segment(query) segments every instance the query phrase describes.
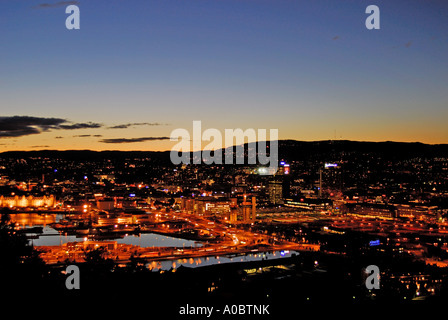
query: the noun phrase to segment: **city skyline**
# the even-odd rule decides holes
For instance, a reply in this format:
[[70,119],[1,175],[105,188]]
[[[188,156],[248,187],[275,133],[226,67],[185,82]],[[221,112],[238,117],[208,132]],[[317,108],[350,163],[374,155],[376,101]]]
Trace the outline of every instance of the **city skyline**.
[[50,302],[61,301],[64,308],[92,302],[103,316],[119,308],[130,314],[144,311],[171,319],[192,315],[211,317],[263,315],[277,319],[308,311],[324,318],[321,310],[358,310],[358,306],[388,314],[391,305],[403,307],[444,305],[448,297],[448,94],[448,2],[441,0],[315,0],[2,0],[0,6],[0,282],[8,302],[27,303],[27,308],[35,314]]
[[[446,89],[448,65],[446,60],[448,32],[446,21],[447,5],[442,1],[432,1],[424,5],[416,1],[335,2],[261,1],[172,1],[168,2],[74,1],[5,1],[0,4],[0,35],[4,45],[0,53],[0,103],[1,107],[0,151],[53,149],[130,150],[167,151],[175,144],[167,139],[175,128],[191,129],[193,120],[202,120],[204,128],[231,129],[236,128],[279,129],[279,139],[310,141],[337,139],[364,141],[397,141],[435,144],[448,143],[448,130],[444,121],[448,115]],[[81,14],[81,30],[67,30],[65,8],[70,4],[78,4]],[[365,8],[371,4],[377,5],[381,13],[381,30],[367,30]]]
[[[400,143],[298,143],[289,140],[289,145],[279,149],[282,160],[275,175],[263,175],[257,165],[172,165],[168,153],[132,152],[53,151],[4,153],[0,159],[1,249],[5,262],[0,265],[6,290],[39,290],[41,298],[48,299],[50,293],[62,297],[109,297],[113,294],[120,298],[143,299],[151,307],[169,314],[184,314],[181,307],[193,300],[202,302],[217,314],[223,310],[220,305],[224,299],[235,306],[252,304],[272,306],[270,312],[277,316],[286,302],[301,306],[319,306],[337,301],[342,305],[365,303],[379,307],[393,303],[406,305],[443,303],[447,298],[448,232],[448,151],[447,147]],[[74,128],[93,124],[53,124],[57,127]],[[28,255],[7,255],[20,250],[16,244],[22,244]],[[151,289],[135,295],[126,294],[143,287]],[[371,276],[380,280],[372,288]]]

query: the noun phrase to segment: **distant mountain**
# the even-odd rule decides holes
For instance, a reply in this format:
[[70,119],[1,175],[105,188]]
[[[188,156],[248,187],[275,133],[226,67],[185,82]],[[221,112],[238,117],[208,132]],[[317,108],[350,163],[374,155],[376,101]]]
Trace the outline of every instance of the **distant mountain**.
[[0,158],[19,158],[42,157],[66,159],[79,160],[97,160],[113,158],[114,159],[141,158],[147,157],[152,158],[169,159],[170,151],[161,151],[163,152],[155,151],[103,151],[81,150],[66,150],[62,151],[56,150],[40,150],[36,151],[9,151],[0,153]]
[[[315,159],[315,160],[332,158],[334,159],[342,156],[358,154],[379,157],[383,159],[393,159],[397,160],[401,159],[422,158],[448,158],[448,144],[439,144],[433,145],[415,142],[410,143],[406,142],[393,142],[389,141],[381,142],[366,142],[360,141],[338,140],[312,141],[280,140],[278,142],[279,159],[298,160]],[[56,151],[58,150],[42,150],[38,151],[11,151],[0,153],[0,158],[19,158],[42,157],[78,160],[88,160],[92,161],[104,159],[110,159],[151,158],[151,160],[164,162],[170,160],[170,151],[102,151],[80,150]],[[248,147],[254,147],[255,143],[251,143]]]
[[281,140],[279,143],[279,155],[285,158],[298,160],[320,155],[323,156],[336,156],[354,154],[375,155],[385,159],[408,159],[420,157],[425,158],[448,157],[448,144],[443,144],[433,145],[416,142],[393,142],[389,141],[381,142],[369,142],[342,140],[333,140],[306,142],[302,141],[286,140]]

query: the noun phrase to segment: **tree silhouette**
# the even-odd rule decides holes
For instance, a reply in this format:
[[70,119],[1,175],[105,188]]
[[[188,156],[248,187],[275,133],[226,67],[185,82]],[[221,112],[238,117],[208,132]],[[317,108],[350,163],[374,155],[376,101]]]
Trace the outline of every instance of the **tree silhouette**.
[[0,283],[2,283],[2,288],[6,288],[14,290],[26,288],[35,288],[42,283],[43,278],[47,271],[46,266],[42,259],[40,258],[39,253],[29,242],[24,234],[17,232],[15,225],[11,220],[10,216],[11,210],[8,208],[0,208],[1,217],[0,222]]
[[132,254],[129,261],[126,266],[126,271],[133,273],[146,272],[149,270],[146,266],[146,262],[145,259],[139,257]]
[[104,247],[99,247],[91,250],[87,250],[84,252],[85,256],[85,268],[89,271],[93,273],[105,274],[113,270],[114,266],[113,260],[105,257],[108,250]]

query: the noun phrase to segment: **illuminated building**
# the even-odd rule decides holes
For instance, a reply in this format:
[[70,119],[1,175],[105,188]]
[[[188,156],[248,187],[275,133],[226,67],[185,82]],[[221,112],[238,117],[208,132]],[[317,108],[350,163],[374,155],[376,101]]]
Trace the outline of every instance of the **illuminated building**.
[[8,176],[0,176],[0,186],[3,186],[9,183],[9,179]]
[[182,198],[182,204],[181,208],[186,211],[193,214],[198,215],[203,215],[219,217],[230,214],[231,205],[231,201],[225,198],[205,197],[200,197],[196,198]]
[[27,196],[29,197],[23,196],[19,196],[17,195],[9,197],[4,196],[0,196],[0,207],[9,207],[11,208],[16,207],[20,208],[33,207],[56,207],[56,198],[52,195],[48,197],[46,196],[41,197]]
[[329,197],[341,196],[343,191],[343,169],[341,165],[337,163],[325,163],[323,168],[319,169],[319,197]]
[[105,198],[101,199],[98,199],[97,202],[97,207],[99,210],[103,210],[107,211],[112,210],[115,208],[115,203],[114,199],[110,198]]
[[256,200],[255,196],[252,196],[251,202],[247,201],[247,196],[245,193],[243,202],[241,205],[243,219],[243,223],[252,223],[255,221],[256,217]]
[[369,203],[346,203],[344,209],[345,213],[364,216],[368,217],[379,218],[396,218],[396,210],[394,206],[385,204]]
[[232,224],[237,223],[238,219],[238,209],[237,198],[232,198],[231,201],[231,210],[229,216],[228,222]]
[[430,206],[432,207],[427,206],[411,204],[395,204],[396,211],[397,213],[397,217],[407,218],[412,219],[420,219],[418,220],[428,219],[436,217],[439,208],[436,206]]
[[285,162],[286,161],[281,161],[276,174],[279,175],[289,175],[290,173],[290,165]]
[[109,174],[97,174],[99,175],[94,175],[94,177],[100,181],[107,180],[105,181],[109,181],[113,183],[114,183],[115,179],[115,175]]
[[280,167],[279,167],[282,173],[282,195],[284,199],[290,197],[291,193],[291,180],[290,169],[290,165],[283,161],[281,162],[280,163]]
[[230,203],[227,199],[223,201],[216,201],[206,202],[205,205],[205,212],[207,215],[216,216],[222,216],[230,214]]
[[279,179],[276,179],[269,181],[268,188],[269,199],[270,203],[274,204],[275,205],[279,204],[283,204],[283,184],[281,180]]
[[181,209],[191,214],[217,218],[225,222],[232,223],[251,223],[255,221],[256,217],[256,196],[251,196],[250,202],[247,195],[245,194],[241,203],[238,203],[238,198],[226,198],[218,197],[220,198],[210,197],[186,198],[182,198],[182,202]]
[[295,197],[292,199],[287,199],[285,203],[285,206],[298,208],[311,211],[321,211],[326,210],[330,207],[332,206],[332,200],[328,199],[304,198],[306,197],[299,198],[301,197]]
[[284,161],[280,161],[279,167],[272,180],[268,184],[268,188],[269,202],[275,205],[284,203],[284,198],[290,198],[290,165]]

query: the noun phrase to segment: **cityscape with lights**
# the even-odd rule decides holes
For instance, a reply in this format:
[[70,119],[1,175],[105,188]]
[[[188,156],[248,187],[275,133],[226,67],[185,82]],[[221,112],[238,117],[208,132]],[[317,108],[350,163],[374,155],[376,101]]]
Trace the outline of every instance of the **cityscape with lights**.
[[[335,300],[347,303],[367,303],[427,301],[434,302],[446,297],[448,267],[448,147],[394,143],[377,143],[375,148],[351,141],[324,141],[312,143],[280,141],[280,159],[277,171],[271,175],[260,174],[264,169],[258,165],[174,165],[169,162],[169,153],[147,152],[42,151],[2,153],[0,162],[2,223],[18,235],[25,237],[35,254],[34,259],[20,258],[31,267],[39,261],[43,273],[35,279],[64,295],[74,294],[53,282],[64,277],[66,265],[80,265],[84,273],[83,292],[96,292],[106,279],[124,290],[148,284],[157,292],[179,291],[188,292],[211,303],[224,300],[237,301],[249,295],[259,303],[275,305],[281,300],[306,304]],[[381,290],[368,290],[363,283],[366,277],[359,271],[372,264],[380,268]],[[304,143],[311,150],[297,158],[292,157]],[[181,296],[172,303],[183,303]]]
[[295,319],[306,315],[319,318],[342,316],[361,305],[360,317],[388,306],[410,310],[415,306],[444,306],[448,298],[448,47],[447,0],[416,1],[260,0],[93,0],[1,0],[0,5],[0,129],[0,288],[2,305],[13,310],[15,317],[31,310],[33,318],[49,312],[61,318],[80,310],[80,317],[107,318],[107,313],[167,318],[256,318]]

